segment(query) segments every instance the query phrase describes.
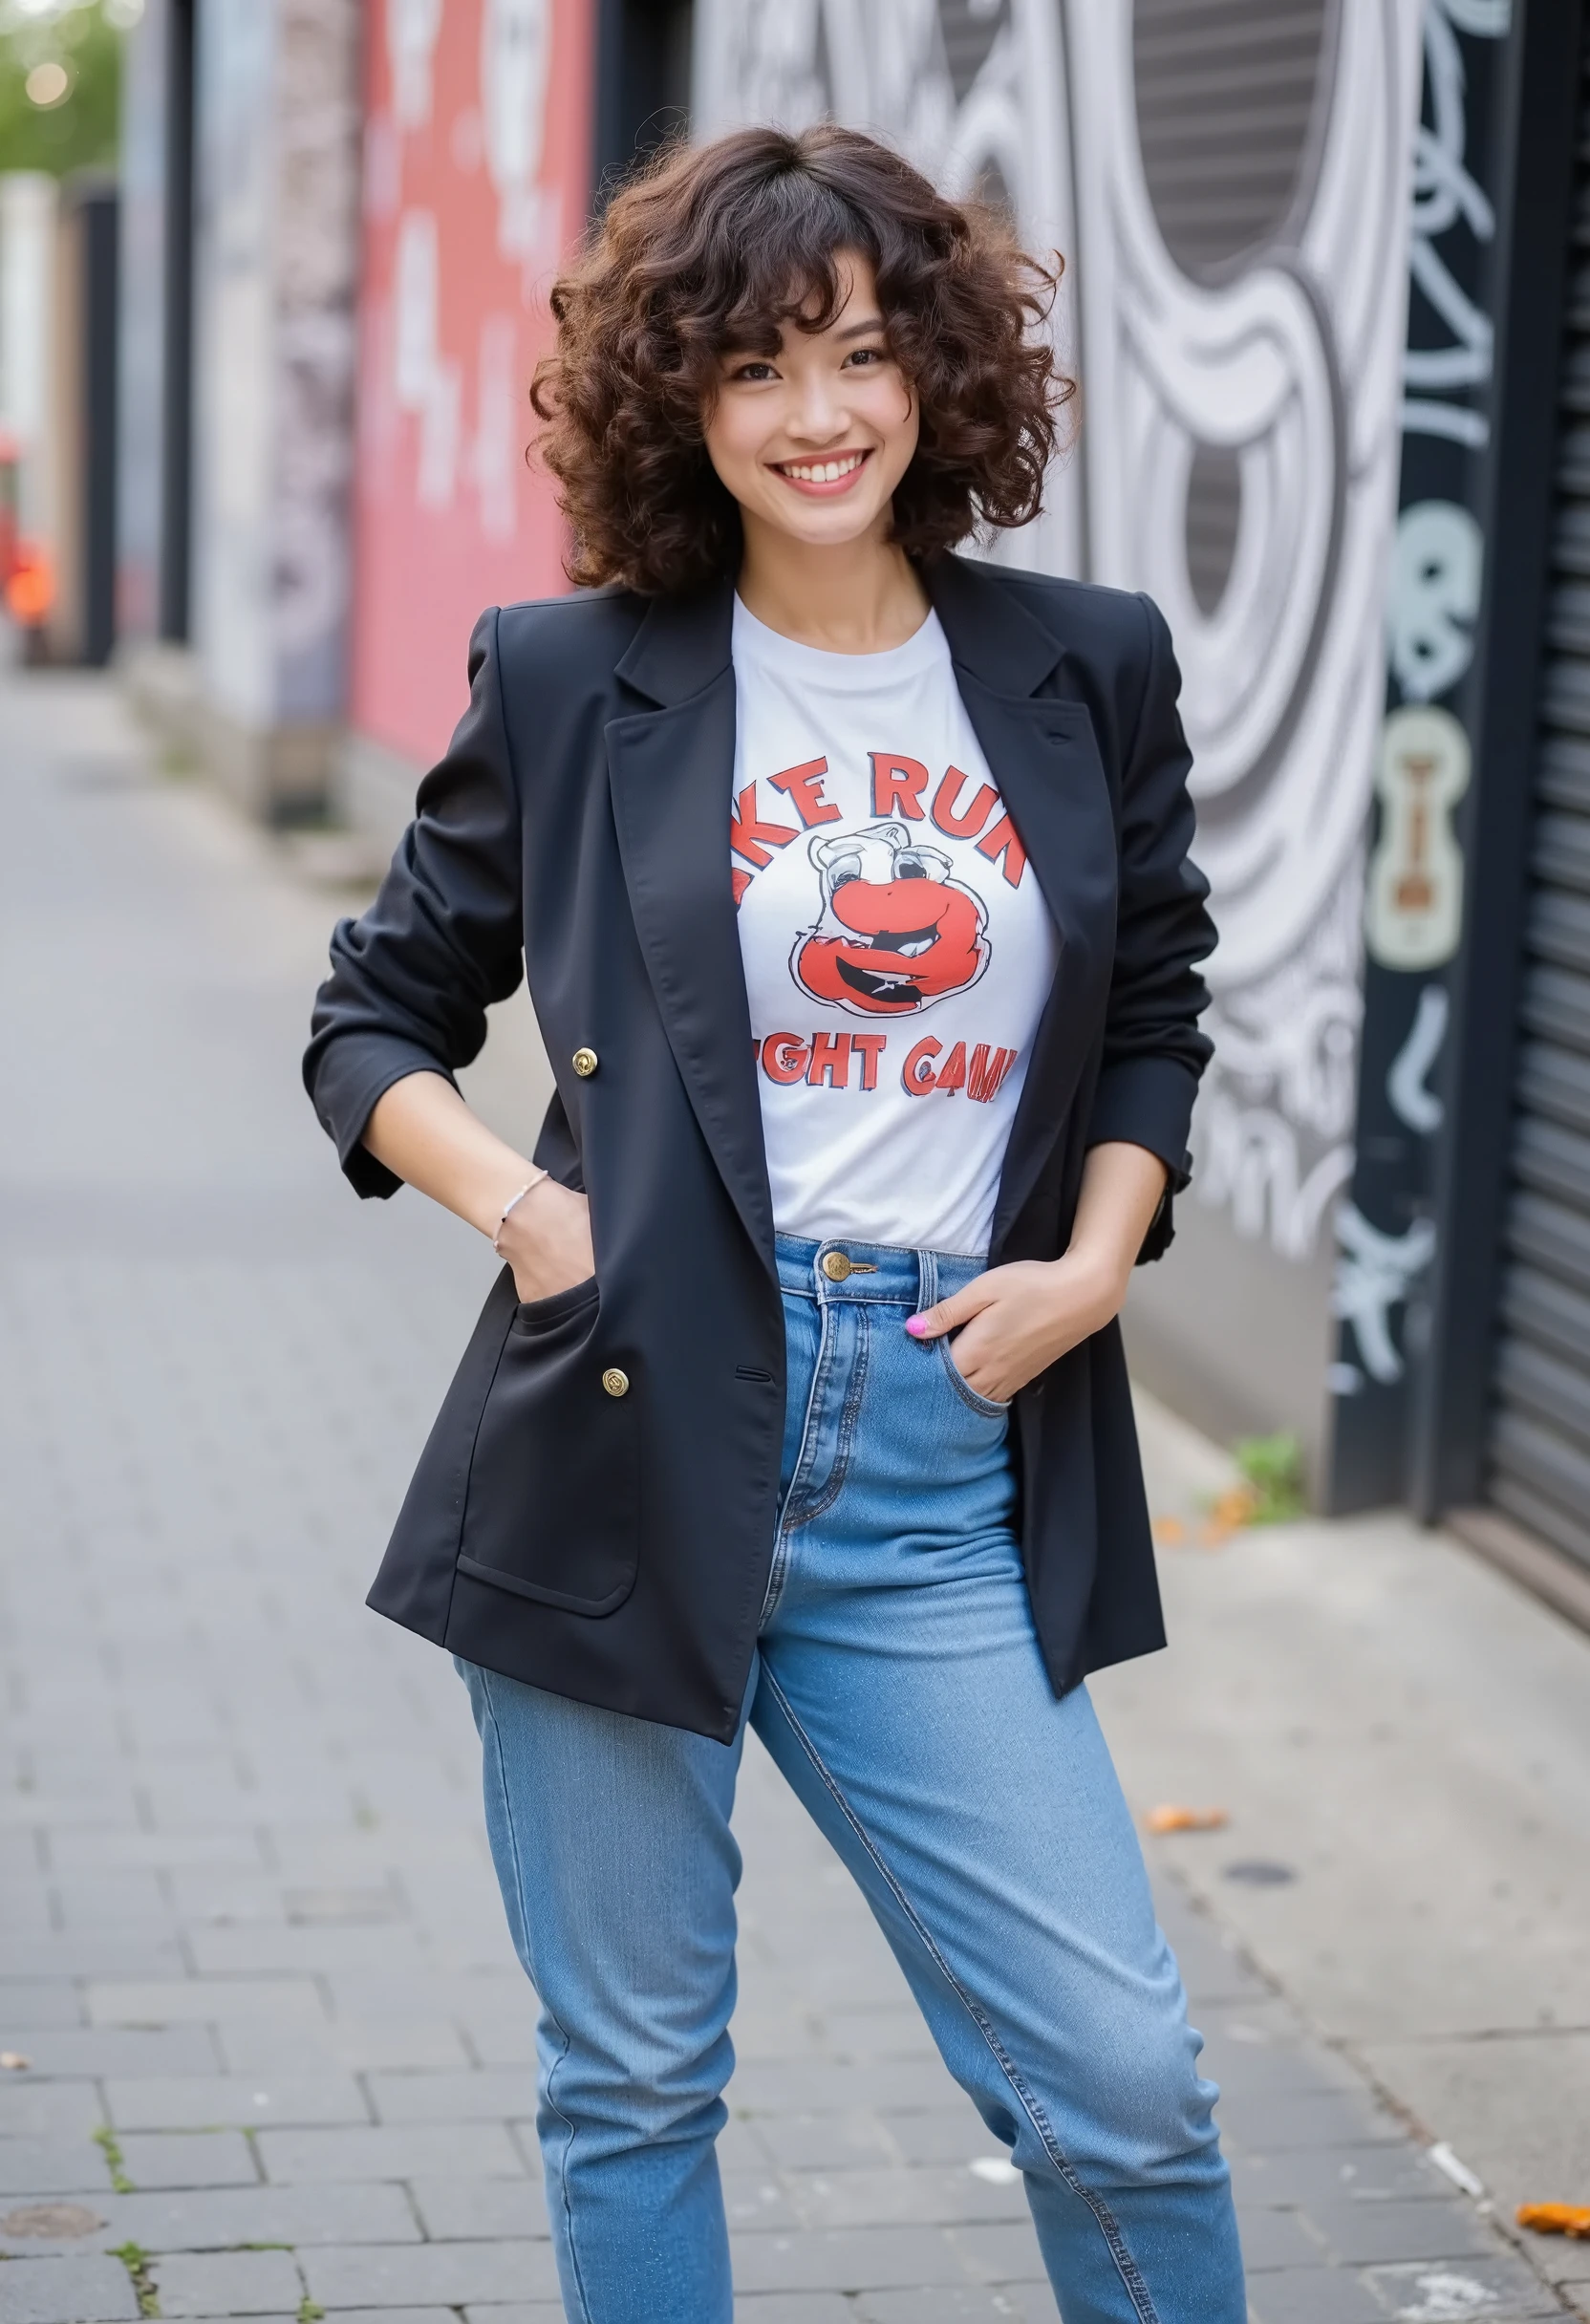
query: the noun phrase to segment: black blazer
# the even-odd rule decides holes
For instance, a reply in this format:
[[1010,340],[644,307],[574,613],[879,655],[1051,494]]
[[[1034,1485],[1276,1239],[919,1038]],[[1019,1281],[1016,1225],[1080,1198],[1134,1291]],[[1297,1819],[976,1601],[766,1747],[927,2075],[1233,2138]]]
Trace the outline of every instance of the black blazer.
[[[523,967],[558,1084],[535,1159],[590,1198],[597,1276],[559,1296],[521,1306],[506,1268],[492,1290],[424,1451],[369,1601],[376,1609],[463,1657],[553,1691],[726,1740],[735,1732],[770,1567],[784,1406],[784,1347],[751,1033],[731,892],[728,831],[736,711],[729,586],[685,600],[600,592],[488,612],[470,645],[471,703],[368,913],[336,928],[304,1071],[316,1108],[360,1194],[388,1196],[399,1183],[359,1143],[376,1099],[405,1073],[463,1065],[483,1044],[486,1005],[514,991]],[[1065,1249],[1086,1148],[1108,1139],[1144,1145],[1185,1185],[1189,1113],[1210,1045],[1195,1023],[1207,993],[1194,966],[1214,943],[1203,877],[1187,861],[1193,826],[1170,635],[1149,599],[945,557],[923,571],[952,648],[961,696],[1061,935],[1058,974],[1037,1032],[1001,1178],[990,1260],[1052,1258]],[[1162,1623],[1122,1342],[1113,1323],[1020,1392],[1013,1420],[1026,1569],[1041,1644],[1057,1692],[1097,1668],[1162,1645]],[[1171,1238],[1168,1198],[1143,1253],[1156,1258]],[[584,1078],[570,1061],[584,1048],[599,1062]],[[612,1368],[628,1376],[627,1394],[603,1389]]]

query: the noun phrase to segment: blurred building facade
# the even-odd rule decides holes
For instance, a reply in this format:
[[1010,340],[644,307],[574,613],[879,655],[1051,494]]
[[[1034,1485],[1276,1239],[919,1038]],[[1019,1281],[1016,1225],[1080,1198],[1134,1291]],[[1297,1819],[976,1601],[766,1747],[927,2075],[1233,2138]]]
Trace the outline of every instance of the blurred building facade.
[[461,702],[462,638],[482,603],[560,587],[561,527],[547,484],[521,459],[548,282],[615,171],[667,129],[839,116],[884,131],[946,183],[1006,201],[1030,244],[1067,256],[1057,331],[1083,382],[1081,433],[1038,524],[999,554],[1154,594],[1171,620],[1196,762],[1200,857],[1215,888],[1214,1063],[1197,1112],[1198,1176],[1171,1258],[1135,1285],[1128,1323],[1140,1373],[1217,1435],[1291,1430],[1327,1506],[1406,1498],[1590,1562],[1590,774],[1589,470],[1576,430],[1590,311],[1574,282],[1586,176],[1582,0],[152,0],[135,38],[124,173],[120,600],[124,635],[145,638],[144,679],[263,812],[290,817],[333,795],[358,825],[390,839]]

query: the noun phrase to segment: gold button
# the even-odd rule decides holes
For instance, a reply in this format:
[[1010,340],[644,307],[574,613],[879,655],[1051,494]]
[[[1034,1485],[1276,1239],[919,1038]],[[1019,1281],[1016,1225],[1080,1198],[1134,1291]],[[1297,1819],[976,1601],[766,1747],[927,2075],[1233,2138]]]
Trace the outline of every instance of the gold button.
[[602,1373],[602,1385],[609,1395],[615,1398],[623,1397],[629,1391],[630,1382],[626,1373],[618,1367],[610,1367]]
[[575,1051],[571,1060],[574,1071],[580,1078],[589,1078],[596,1072],[599,1061],[596,1052],[588,1046],[582,1046]]
[[843,1251],[829,1251],[823,1258],[820,1263],[823,1272],[827,1279],[836,1283],[845,1281],[852,1272],[852,1263]]

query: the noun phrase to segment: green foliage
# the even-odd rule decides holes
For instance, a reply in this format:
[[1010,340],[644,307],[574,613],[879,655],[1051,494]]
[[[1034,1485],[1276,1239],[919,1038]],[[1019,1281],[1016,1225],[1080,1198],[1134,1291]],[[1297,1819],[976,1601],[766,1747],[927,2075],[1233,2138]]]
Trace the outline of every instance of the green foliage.
[[297,2324],[319,2324],[319,2320],[324,2318],[326,2312],[322,2307],[314,2303],[306,2292],[300,2303],[297,2313]]
[[133,2184],[125,2171],[123,2155],[114,2130],[108,2125],[101,2125],[91,2134],[94,2141],[101,2149],[109,2168],[114,2190],[119,2193],[135,2192]]
[[1297,1436],[1289,1431],[1271,1435],[1245,1439],[1234,1447],[1234,1456],[1253,1497],[1249,1523],[1283,1522],[1304,1516],[1307,1507],[1301,1449]]
[[140,2317],[160,2318],[161,2311],[157,2291],[151,2271],[150,2255],[135,2242],[129,2241],[112,2251],[110,2255],[119,2260],[128,2273],[137,2300]]
[[[14,0],[0,0],[0,172],[33,170],[63,177],[81,168],[114,168],[118,158],[122,35],[117,25],[131,13],[124,0],[62,0],[41,11],[24,11]],[[29,75],[54,64],[66,73],[67,90],[57,102],[42,105],[29,97]]]

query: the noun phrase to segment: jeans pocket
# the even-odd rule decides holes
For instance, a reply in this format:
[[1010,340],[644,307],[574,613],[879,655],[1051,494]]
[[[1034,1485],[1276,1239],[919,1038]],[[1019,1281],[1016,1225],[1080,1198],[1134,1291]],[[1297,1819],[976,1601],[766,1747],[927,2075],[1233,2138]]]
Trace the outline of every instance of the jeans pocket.
[[1007,1418],[1011,1408],[1009,1403],[985,1398],[964,1379],[954,1359],[949,1337],[943,1337],[937,1343],[947,1376],[956,1394],[973,1410],[984,1416],[1003,1420]]

